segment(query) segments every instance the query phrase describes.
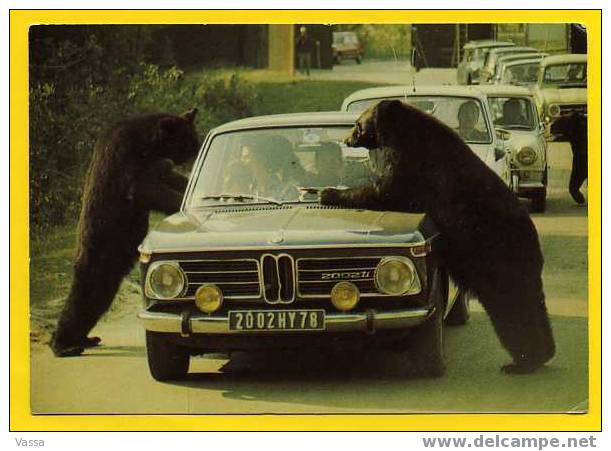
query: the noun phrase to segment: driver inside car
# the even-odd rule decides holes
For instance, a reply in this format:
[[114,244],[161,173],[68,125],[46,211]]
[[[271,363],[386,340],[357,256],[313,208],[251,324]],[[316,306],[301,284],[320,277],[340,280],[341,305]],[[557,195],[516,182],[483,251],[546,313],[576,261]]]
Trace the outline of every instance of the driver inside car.
[[524,125],[528,125],[526,119],[522,113],[522,107],[521,102],[517,99],[510,99],[505,101],[503,105],[503,114],[496,123],[497,125],[506,126]]
[[469,100],[460,105],[457,116],[459,124],[457,131],[460,136],[466,141],[487,141],[488,137],[486,133],[476,128],[479,118],[479,108],[475,101]]

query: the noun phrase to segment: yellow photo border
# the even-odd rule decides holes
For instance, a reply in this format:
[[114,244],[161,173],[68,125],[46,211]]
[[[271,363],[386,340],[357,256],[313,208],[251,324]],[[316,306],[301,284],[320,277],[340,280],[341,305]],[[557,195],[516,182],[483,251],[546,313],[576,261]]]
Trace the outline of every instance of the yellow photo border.
[[[376,431],[601,431],[601,111],[601,10],[345,10],[57,10],[11,10],[10,18],[10,431],[202,431],[207,430],[226,431],[314,430]],[[584,414],[431,414],[362,415],[205,415],[73,415],[35,416],[30,413],[29,270],[28,120],[28,28],[35,24],[96,24],[289,23],[490,23],[492,17],[495,23],[579,23],[586,26],[588,33],[588,73],[589,159],[588,193],[589,369],[589,412]]]

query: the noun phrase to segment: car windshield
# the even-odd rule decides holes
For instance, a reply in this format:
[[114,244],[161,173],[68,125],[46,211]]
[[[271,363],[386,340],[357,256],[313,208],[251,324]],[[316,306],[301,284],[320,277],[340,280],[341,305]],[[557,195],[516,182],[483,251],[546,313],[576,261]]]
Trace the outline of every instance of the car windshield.
[[539,62],[530,62],[528,63],[509,65],[504,70],[501,80],[503,84],[526,85],[536,84],[539,70]]
[[536,125],[534,108],[532,103],[529,99],[516,97],[489,97],[488,100],[493,119],[494,125],[511,130],[534,130]]
[[318,201],[318,191],[325,187],[348,188],[370,183],[374,176],[375,161],[370,163],[369,150],[362,148],[351,148],[344,145],[343,141],[350,133],[351,127],[327,127],[304,128],[274,128],[262,130],[240,131],[221,134],[215,137],[208,148],[205,159],[197,176],[189,202],[189,206],[204,206],[240,203],[276,203]]
[[[405,97],[391,97],[387,98],[400,100],[433,116],[453,129],[468,143],[491,143],[492,139],[486,121],[482,103],[475,98],[444,96],[409,96]],[[355,112],[362,112],[372,105],[384,99],[377,98],[359,100],[351,103],[348,107],[348,111]]]
[[587,63],[572,63],[570,64],[561,64],[546,66],[543,75],[543,84],[547,86],[551,86],[563,88],[578,87],[587,87]]

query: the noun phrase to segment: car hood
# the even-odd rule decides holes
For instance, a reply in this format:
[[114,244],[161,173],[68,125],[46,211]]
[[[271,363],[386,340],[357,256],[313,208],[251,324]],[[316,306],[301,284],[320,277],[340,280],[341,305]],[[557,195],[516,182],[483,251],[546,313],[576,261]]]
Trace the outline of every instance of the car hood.
[[541,88],[540,93],[546,104],[559,103],[586,103],[587,99],[587,88],[568,88],[564,89],[552,88],[542,89]]
[[370,245],[416,243],[423,242],[425,238],[419,229],[424,214],[415,214],[344,209],[320,206],[318,203],[298,206],[293,205],[277,206],[251,206],[219,208],[208,208],[176,214],[166,218],[153,230],[148,234],[141,247],[142,251],[156,253],[178,251],[226,250],[231,249],[262,248],[304,247],[338,245]]

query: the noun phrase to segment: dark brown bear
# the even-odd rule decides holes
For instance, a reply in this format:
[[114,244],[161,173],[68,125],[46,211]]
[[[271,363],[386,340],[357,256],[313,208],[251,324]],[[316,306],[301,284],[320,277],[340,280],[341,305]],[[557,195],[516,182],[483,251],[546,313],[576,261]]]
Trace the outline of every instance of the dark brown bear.
[[436,224],[443,240],[440,251],[449,274],[461,288],[475,293],[491,319],[498,337],[513,358],[513,363],[501,367],[507,373],[528,373],[541,366],[554,355],[555,347],[546,309],[541,277],[543,261],[536,230],[526,210],[498,176],[481,161],[454,131],[430,116],[399,101],[382,101],[362,114],[346,144],[355,147],[362,146],[382,153],[387,166],[380,181],[368,186],[346,190],[327,189],[320,195],[323,204],[378,210],[405,211],[423,210]]
[[192,159],[198,151],[198,137],[193,123],[197,110],[193,109],[182,116],[156,114],[139,116],[121,122],[100,138],[96,144],[85,182],[82,200],[82,207],[77,230],[77,250],[74,267],[74,277],[70,292],[60,316],[51,346],[56,356],[62,357],[80,355],[86,347],[96,346],[100,341],[99,337],[86,337],[99,319],[109,308],[122,280],[130,271],[138,255],[137,248],[147,233],[149,213],[152,209],[168,214],[176,212],[180,207],[187,179],[174,170],[174,166]]
[[551,134],[554,135],[556,140],[570,142],[573,156],[572,163],[572,167],[569,184],[569,191],[574,200],[579,204],[585,204],[585,199],[583,195],[580,191],[581,186],[587,178],[588,172],[587,133],[587,116],[580,113],[574,113],[568,116],[563,116],[555,120],[551,126]]

